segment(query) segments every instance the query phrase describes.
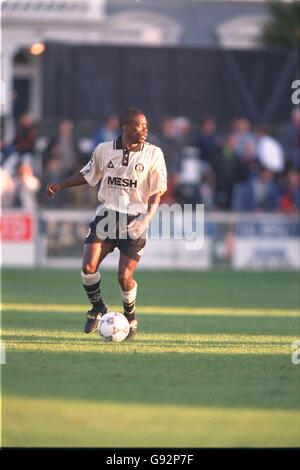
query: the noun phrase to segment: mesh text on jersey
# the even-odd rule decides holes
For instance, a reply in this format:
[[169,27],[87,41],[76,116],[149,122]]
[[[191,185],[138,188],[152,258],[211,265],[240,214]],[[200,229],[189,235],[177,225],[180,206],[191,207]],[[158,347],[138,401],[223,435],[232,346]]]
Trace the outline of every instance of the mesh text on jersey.
[[114,177],[108,176],[108,185],[112,186],[123,187],[137,188],[137,180],[127,179],[128,178]]

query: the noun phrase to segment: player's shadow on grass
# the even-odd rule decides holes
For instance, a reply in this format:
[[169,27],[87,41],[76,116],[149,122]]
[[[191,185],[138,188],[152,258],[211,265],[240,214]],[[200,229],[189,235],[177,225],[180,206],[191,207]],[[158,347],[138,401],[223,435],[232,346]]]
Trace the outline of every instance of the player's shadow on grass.
[[151,317],[147,315],[141,318],[141,323],[143,323],[145,332],[150,332],[154,334],[160,333],[185,334],[230,334],[273,335],[292,335],[300,331],[299,318],[293,317],[274,317],[264,316],[254,317],[240,315],[238,316],[216,315],[190,315],[186,314],[178,315],[164,315],[156,314]]

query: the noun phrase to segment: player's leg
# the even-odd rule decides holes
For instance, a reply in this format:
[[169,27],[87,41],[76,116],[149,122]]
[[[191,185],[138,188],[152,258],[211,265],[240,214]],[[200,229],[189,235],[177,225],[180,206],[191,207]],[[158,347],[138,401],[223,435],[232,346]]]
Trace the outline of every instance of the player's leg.
[[85,333],[91,333],[97,330],[102,313],[103,314],[107,312],[107,307],[102,299],[100,285],[101,279],[101,275],[98,269],[101,263],[108,253],[112,252],[115,244],[107,242],[96,242],[94,243],[86,243],[84,246],[84,251],[81,275],[85,291],[92,305],[92,309],[87,312],[87,318],[84,329]]
[[120,256],[118,274],[118,278],[120,286],[121,292],[121,296],[123,304],[124,314],[128,320],[130,325],[130,329],[129,334],[126,339],[131,340],[135,337],[137,330],[137,320],[135,308],[136,299],[137,291],[137,284],[133,276],[139,260],[130,258],[121,252]]

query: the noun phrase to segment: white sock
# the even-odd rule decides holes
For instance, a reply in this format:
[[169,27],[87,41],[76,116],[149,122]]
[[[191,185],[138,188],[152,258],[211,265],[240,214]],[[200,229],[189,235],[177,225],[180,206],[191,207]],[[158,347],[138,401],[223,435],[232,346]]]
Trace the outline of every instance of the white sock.
[[93,285],[99,282],[101,278],[101,275],[99,271],[95,271],[97,272],[93,274],[86,274],[82,271],[81,270],[81,275],[82,281],[84,285],[89,286]]
[[129,315],[134,313],[135,309],[135,304],[137,292],[137,285],[136,281],[134,286],[131,290],[126,292],[121,289],[121,296],[123,304],[124,309],[124,313],[128,314]]

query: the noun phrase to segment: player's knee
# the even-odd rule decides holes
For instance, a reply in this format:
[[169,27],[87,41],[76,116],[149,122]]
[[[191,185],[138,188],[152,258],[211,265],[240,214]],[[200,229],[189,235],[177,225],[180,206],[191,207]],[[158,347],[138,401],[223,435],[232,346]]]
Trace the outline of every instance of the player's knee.
[[86,274],[94,274],[97,270],[97,265],[93,264],[94,263],[90,263],[86,262],[88,263],[83,263],[82,268],[83,273]]

